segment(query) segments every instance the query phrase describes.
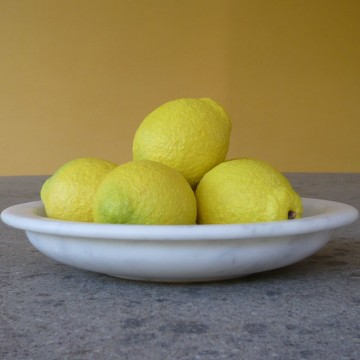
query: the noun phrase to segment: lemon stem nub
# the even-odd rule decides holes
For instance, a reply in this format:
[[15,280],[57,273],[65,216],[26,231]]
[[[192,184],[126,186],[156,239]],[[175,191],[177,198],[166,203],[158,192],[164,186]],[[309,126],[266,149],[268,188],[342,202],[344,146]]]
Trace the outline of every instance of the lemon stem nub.
[[289,220],[294,219],[296,218],[296,212],[292,210],[291,209],[288,213],[288,219],[291,219]]

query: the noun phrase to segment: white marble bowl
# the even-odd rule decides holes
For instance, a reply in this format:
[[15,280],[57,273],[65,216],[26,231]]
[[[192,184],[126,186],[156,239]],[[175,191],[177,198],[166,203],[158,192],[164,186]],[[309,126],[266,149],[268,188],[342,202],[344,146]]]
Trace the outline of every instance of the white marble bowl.
[[303,198],[304,214],[302,219],[250,224],[169,226],[155,225],[123,225],[84,223],[55,220],[46,217],[43,205],[40,201],[16,205],[5,209],[1,215],[2,221],[13,227],[24,230],[33,246],[49,257],[62,263],[82,269],[124,278],[151,281],[180,282],[189,282],[218,280],[239,277],[286,266],[307,258],[324,246],[330,239],[335,229],[349,224],[356,220],[359,214],[355,208],[345,204],[331,201]]

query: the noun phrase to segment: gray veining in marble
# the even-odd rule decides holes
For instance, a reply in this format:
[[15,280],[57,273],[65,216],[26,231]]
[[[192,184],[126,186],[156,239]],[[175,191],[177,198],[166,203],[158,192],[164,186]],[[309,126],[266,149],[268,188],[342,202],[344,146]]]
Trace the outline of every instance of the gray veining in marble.
[[[285,268],[230,281],[195,284],[161,284],[129,281],[75,269],[55,262],[41,254],[31,246],[24,233],[0,223],[0,360],[25,359],[75,359],[182,359],[186,360],[251,359],[303,359],[360,360],[360,220],[353,224],[338,230],[329,244],[309,259]],[[360,174],[287,174],[301,196],[333,200],[347,203],[360,209]],[[39,190],[45,177],[0,177],[0,210],[15,204],[39,199]]]

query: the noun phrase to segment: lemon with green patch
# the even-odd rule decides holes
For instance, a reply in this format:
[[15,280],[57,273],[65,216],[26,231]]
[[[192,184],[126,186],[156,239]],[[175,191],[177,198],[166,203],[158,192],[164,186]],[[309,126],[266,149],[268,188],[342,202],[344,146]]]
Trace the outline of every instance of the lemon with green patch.
[[99,186],[94,199],[94,221],[101,223],[126,224],[145,224],[170,225],[195,224],[197,215],[195,195],[189,184],[180,172],[162,163],[148,160],[139,160],[126,163],[119,166],[106,176]]

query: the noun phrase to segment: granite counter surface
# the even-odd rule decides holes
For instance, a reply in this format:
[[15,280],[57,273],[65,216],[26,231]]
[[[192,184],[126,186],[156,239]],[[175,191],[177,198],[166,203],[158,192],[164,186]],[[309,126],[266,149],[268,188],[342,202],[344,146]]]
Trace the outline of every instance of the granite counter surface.
[[[28,360],[99,359],[147,359],[151,360],[172,359],[196,360],[241,359],[303,359],[360,360],[360,220],[337,231],[329,244],[312,257],[291,266],[230,281],[193,284],[165,284],[130,281],[80,270],[60,264],[42,255],[28,242],[25,233],[0,223],[0,360],[24,359]],[[322,174],[292,173],[287,176],[301,196],[332,200],[347,203],[360,209],[360,174]],[[11,205],[39,199],[39,191],[46,176],[0,177],[0,211]]]

